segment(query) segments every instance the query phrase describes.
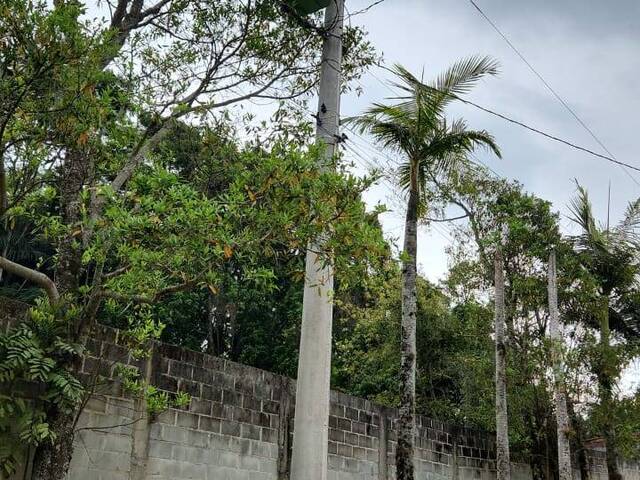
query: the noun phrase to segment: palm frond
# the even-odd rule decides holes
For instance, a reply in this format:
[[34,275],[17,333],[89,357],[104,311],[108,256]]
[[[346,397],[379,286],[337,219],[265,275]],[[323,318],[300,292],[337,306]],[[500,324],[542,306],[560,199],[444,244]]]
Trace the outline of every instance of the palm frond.
[[490,75],[497,75],[499,68],[499,64],[496,60],[486,56],[471,56],[457,62],[438,76],[435,82],[432,86],[438,90],[458,95],[467,93],[483,76]]
[[602,232],[598,229],[593,212],[592,207],[587,190],[579,184],[576,179],[577,190],[577,194],[570,202],[569,209],[571,213],[570,219],[575,223],[579,225],[582,231],[580,235],[574,237],[574,240],[578,247],[585,248],[589,246],[595,247],[606,250],[606,242],[605,237]]
[[622,239],[634,244],[639,244],[640,236],[637,228],[640,227],[640,197],[634,201],[628,203],[623,219],[615,229],[615,234]]
[[431,84],[424,83],[403,66],[395,65],[393,69],[398,81],[393,85],[401,91],[393,105],[374,104],[361,116],[345,120],[361,132],[371,134],[380,146],[404,153],[406,162],[398,169],[399,185],[406,190],[417,181],[419,193],[425,190],[426,183],[435,176],[443,175],[448,176],[453,170],[466,168],[468,153],[479,147],[487,148],[500,157],[500,151],[494,139],[488,132],[469,130],[462,119],[448,124],[443,114],[444,105],[456,95],[467,92],[483,75],[497,74],[497,63],[488,57],[470,57],[455,64]]
[[[500,158],[501,152],[492,135],[485,131],[468,130],[466,124],[463,120],[456,120],[449,127],[445,121],[443,121],[440,128],[436,131],[433,137],[429,143],[425,145],[422,157],[428,159],[432,162],[435,169],[441,172],[450,171],[453,166],[462,160],[466,161],[467,155],[478,148],[486,148],[493,152]],[[457,161],[452,163],[453,159]]]
[[468,93],[475,84],[483,77],[489,75],[497,75],[499,71],[499,63],[490,57],[486,56],[471,56],[457,62],[438,76],[432,84],[422,86],[428,93],[427,97],[429,101],[438,111],[442,111],[445,107],[458,96]]

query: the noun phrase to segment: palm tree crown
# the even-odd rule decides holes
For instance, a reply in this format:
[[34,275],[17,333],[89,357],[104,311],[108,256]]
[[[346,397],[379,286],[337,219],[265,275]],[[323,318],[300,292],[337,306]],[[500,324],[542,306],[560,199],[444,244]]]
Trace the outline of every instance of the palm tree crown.
[[430,83],[424,83],[399,64],[393,70],[399,81],[394,84],[404,95],[394,98],[399,101],[393,105],[375,104],[361,116],[349,119],[360,131],[371,133],[382,147],[401,153],[407,161],[399,167],[398,179],[402,188],[407,190],[416,189],[422,193],[427,182],[437,176],[445,176],[464,167],[469,153],[478,147],[486,147],[500,157],[500,151],[493,137],[484,130],[469,130],[464,120],[447,121],[444,115],[445,107],[459,95],[467,92],[483,76],[497,74],[497,63],[488,57],[471,57],[456,63]]

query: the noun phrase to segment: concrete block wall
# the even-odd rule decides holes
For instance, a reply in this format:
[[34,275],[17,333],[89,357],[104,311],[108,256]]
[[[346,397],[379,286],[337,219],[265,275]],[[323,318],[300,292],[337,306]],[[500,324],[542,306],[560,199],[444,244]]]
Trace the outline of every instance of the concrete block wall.
[[[85,342],[93,355],[85,357],[82,370],[86,383],[95,382],[95,373],[99,372],[109,379],[98,386],[79,422],[79,433],[69,480],[94,478],[100,480],[128,478],[134,479],[273,480],[287,478],[294,426],[295,382],[291,379],[208,355],[160,343],[154,345],[150,358],[141,362],[130,357],[123,338],[117,330],[102,327]],[[373,480],[394,478],[397,411],[374,404],[367,400],[332,391],[329,424],[329,480]],[[420,415],[417,419],[416,462],[418,478],[495,479],[494,442],[490,434],[465,428],[458,428]],[[193,398],[187,409],[170,409],[155,418],[148,418],[142,401],[126,397],[113,374],[117,362],[136,367],[148,381],[170,395],[186,390]],[[526,466],[514,466],[514,472],[523,471],[519,478],[529,478]]]
[[[81,372],[84,382],[95,390],[79,420],[69,480],[188,480],[287,480],[294,426],[295,380],[208,355],[161,343],[154,344],[150,358],[138,360],[131,357],[124,337],[115,329],[99,326],[85,342],[91,354],[83,359]],[[329,424],[328,452],[329,480],[391,480],[395,478],[395,456],[397,411],[374,404],[367,400],[332,391]],[[490,433],[453,426],[421,415],[417,418],[416,453],[417,479],[490,480],[495,479],[495,440]],[[193,396],[190,405],[183,409],[170,409],[152,418],[148,416],[143,400],[126,396],[114,373],[117,363],[136,367],[145,379],[169,395],[185,390]],[[590,451],[589,458],[593,480],[606,479],[603,451]],[[624,480],[640,480],[640,469],[637,463],[625,462],[623,468]],[[531,473],[527,465],[514,464],[511,469],[514,480],[531,480]],[[0,321],[0,328],[6,328],[6,322]]]

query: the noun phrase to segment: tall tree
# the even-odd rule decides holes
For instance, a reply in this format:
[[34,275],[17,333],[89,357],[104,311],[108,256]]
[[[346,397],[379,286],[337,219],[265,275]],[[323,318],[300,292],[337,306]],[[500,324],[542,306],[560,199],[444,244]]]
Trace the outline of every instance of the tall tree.
[[562,340],[559,321],[556,263],[556,253],[554,249],[549,254],[548,269],[548,291],[549,313],[549,334],[551,347],[554,381],[554,392],[556,412],[558,455],[558,464],[559,480],[571,480],[573,476],[572,471],[569,432],[569,418],[566,395],[566,388],[564,374],[565,364],[564,366]]
[[510,480],[510,458],[507,401],[507,356],[505,336],[505,298],[504,265],[502,250],[502,245],[498,245],[494,257],[494,276],[495,330],[495,386],[496,430],[496,463],[498,480]]
[[[480,301],[491,296],[493,290],[498,291],[494,253],[495,248],[500,246],[504,281],[504,301],[505,337],[509,350],[506,365],[510,373],[506,388],[509,399],[508,417],[510,458],[530,463],[534,478],[546,478],[555,467],[555,428],[549,430],[553,416],[551,389],[548,380],[548,352],[545,338],[547,327],[547,299],[544,293],[547,279],[545,264],[550,246],[560,243],[557,216],[551,212],[549,203],[523,191],[519,184],[491,176],[487,170],[479,167],[462,176],[445,191],[450,202],[462,209],[469,221],[460,225],[456,230],[457,243],[451,248],[453,262],[448,283],[454,296],[464,302],[476,298]],[[500,384],[492,385],[488,394],[484,392],[482,403],[486,428],[495,428],[499,420],[496,409],[496,387],[500,390]],[[496,363],[490,362],[494,375],[487,369],[484,375],[496,377]],[[501,310],[497,297],[495,302],[496,314]],[[507,235],[500,236],[503,226],[507,227]],[[499,364],[501,348],[495,353]],[[505,445],[507,435],[502,435]]]
[[620,366],[617,360],[616,349],[612,344],[611,337],[616,331],[625,335],[640,336],[640,326],[637,316],[628,314],[629,305],[634,303],[637,276],[640,272],[640,264],[638,260],[640,213],[640,199],[630,203],[621,222],[613,228],[608,225],[598,225],[594,216],[592,207],[587,191],[578,184],[578,194],[571,202],[572,220],[579,225],[582,231],[580,235],[574,237],[574,244],[582,267],[593,276],[597,285],[598,296],[592,304],[592,312],[586,312],[583,320],[598,328],[600,337],[599,346],[593,368],[598,383],[599,401],[597,416],[601,432],[606,444],[606,459],[608,475],[611,480],[620,480],[618,443],[613,417],[610,413],[614,410],[614,390],[620,371]]
[[[6,0],[0,19],[3,54],[0,63],[0,94],[9,100],[0,111],[0,218],[11,229],[10,217],[30,212],[30,203],[38,196],[47,203],[47,219],[37,219],[55,249],[53,278],[38,265],[19,265],[12,258],[0,257],[0,269],[45,289],[52,304],[70,303],[75,314],[68,329],[76,339],[92,326],[112,281],[123,287],[136,265],[113,265],[114,257],[95,257],[107,243],[104,232],[115,225],[106,208],[125,199],[128,185],[144,167],[149,166],[158,147],[179,121],[210,125],[227,108],[253,98],[284,100],[297,98],[313,89],[317,83],[321,36],[308,24],[281,10],[280,2],[196,0],[185,2],[162,0],[116,0],[105,3],[105,17],[89,18],[87,6],[94,3],[74,0],[32,1]],[[72,451],[74,408],[63,409],[50,402],[46,415],[52,433],[48,441],[39,443],[33,477],[55,479],[65,477]],[[196,282],[173,276],[185,266],[175,249],[178,269],[152,261],[165,275],[149,279],[148,291],[128,292],[141,300],[156,299],[177,290],[206,286],[201,274]],[[372,51],[360,29],[348,28],[345,34],[345,76],[348,80],[372,60]],[[233,245],[228,245],[223,257],[236,258]],[[192,202],[192,194],[176,187],[175,194],[182,192]],[[221,237],[213,250],[223,248]],[[203,211],[215,205],[201,205]]]
[[472,57],[456,63],[431,83],[425,84],[402,66],[397,65],[394,70],[400,82],[398,86],[403,92],[399,102],[391,105],[377,104],[353,120],[362,132],[369,132],[382,146],[403,154],[404,162],[398,169],[399,184],[407,194],[407,201],[402,258],[402,291],[401,368],[400,372],[401,392],[396,458],[397,480],[412,480],[414,476],[413,454],[414,450],[415,417],[416,341],[416,276],[417,234],[419,216],[427,211],[427,186],[437,178],[446,180],[450,175],[465,168],[467,161],[467,154],[480,146],[487,147],[499,156],[500,152],[491,135],[485,131],[469,130],[464,120],[456,120],[450,123],[445,119],[444,110],[455,96],[466,92],[483,76],[497,74],[497,63],[487,57]]

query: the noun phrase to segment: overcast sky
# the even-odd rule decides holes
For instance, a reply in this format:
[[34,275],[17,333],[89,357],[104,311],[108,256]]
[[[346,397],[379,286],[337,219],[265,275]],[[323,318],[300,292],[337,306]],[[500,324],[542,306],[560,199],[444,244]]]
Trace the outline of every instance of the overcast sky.
[[[638,136],[637,113],[640,109],[640,2],[634,0],[596,1],[542,1],[476,0],[480,7],[619,160],[640,166],[633,143]],[[483,81],[468,97],[480,104],[601,153],[606,153],[551,94],[468,0],[387,0],[363,14],[353,17],[350,21],[366,26],[372,42],[389,64],[398,62],[430,79],[458,59],[474,54],[491,55],[501,63],[501,75]],[[541,137],[470,107],[457,106],[451,109],[451,114],[464,116],[472,128],[485,129],[494,134],[503,152],[502,161],[482,152],[478,156],[498,174],[518,180],[531,192],[552,202],[556,210],[566,215],[568,203],[575,190],[574,178],[589,189],[597,216],[604,219],[606,215],[608,181],[612,184],[612,219],[619,218],[628,201],[640,195],[640,188],[620,167]],[[446,225],[430,232],[425,228],[420,232],[418,261],[423,274],[436,282],[446,270],[446,257],[443,251],[447,241]],[[365,92],[360,97],[350,94],[342,98],[342,115],[358,114],[372,101],[382,101],[393,93],[379,81],[390,78],[387,72],[375,68],[361,80]],[[384,227],[391,236],[401,237],[403,212],[397,209],[383,218]],[[389,186],[383,183],[366,197],[370,203],[381,201],[397,207],[389,197]],[[356,11],[370,4],[371,0],[347,1],[348,11]],[[564,215],[561,224],[567,233],[573,228]],[[640,172],[629,171],[640,182]]]
[[[475,0],[477,4],[587,125],[618,160],[640,167],[635,141],[640,137],[638,115],[640,107],[640,0],[574,0],[552,1]],[[417,73],[423,70],[429,80],[458,59],[474,54],[491,55],[501,63],[501,75],[483,81],[468,97],[477,103],[601,153],[606,153],[548,90],[468,0],[387,0],[365,13],[351,18],[351,23],[364,25],[374,46],[383,53],[387,64],[400,63]],[[495,136],[503,152],[502,161],[483,153],[477,155],[498,174],[522,182],[527,190],[553,203],[554,209],[562,214],[561,224],[566,234],[575,230],[566,216],[568,203],[575,191],[574,177],[589,190],[597,217],[606,218],[608,185],[611,181],[611,222],[619,219],[628,202],[640,196],[640,187],[618,166],[541,137],[470,107],[458,106],[451,109],[451,114],[464,116],[472,128],[488,130]],[[444,249],[449,242],[446,225],[439,225],[436,230],[420,229],[418,259],[420,271],[434,282],[446,272],[447,260]],[[392,93],[380,81],[390,78],[384,70],[374,69],[361,80],[364,92],[360,97],[350,94],[342,98],[342,115],[357,115],[373,101],[382,101]],[[385,232],[401,241],[403,211],[398,208],[382,217]],[[379,201],[397,207],[387,184],[380,184],[365,197],[371,205]],[[348,11],[355,12],[371,4],[373,0],[347,0]],[[638,385],[639,369],[637,365],[625,375],[625,386]],[[356,147],[363,153],[373,154],[372,149],[356,138]],[[640,172],[629,172],[640,184]]]

